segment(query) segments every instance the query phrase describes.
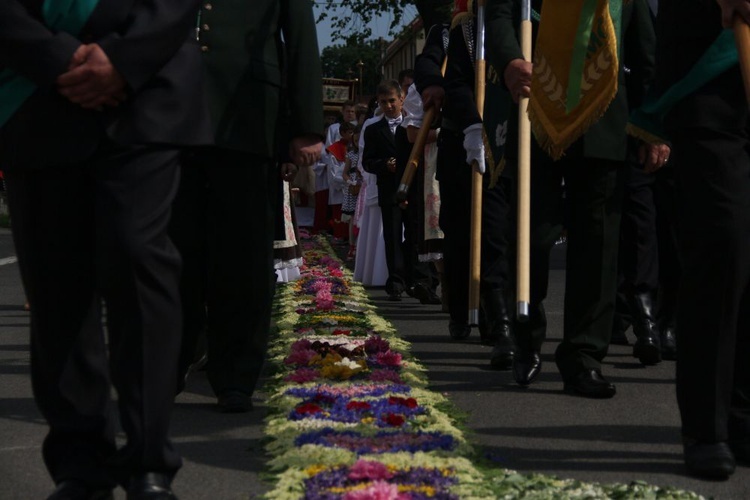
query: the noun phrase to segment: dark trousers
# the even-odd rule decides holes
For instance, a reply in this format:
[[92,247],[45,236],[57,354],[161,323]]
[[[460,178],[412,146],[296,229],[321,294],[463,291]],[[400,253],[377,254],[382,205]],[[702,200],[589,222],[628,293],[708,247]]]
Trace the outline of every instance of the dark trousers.
[[395,201],[395,194],[386,200],[382,196],[380,200],[381,216],[383,227],[383,235],[387,266],[389,275],[386,285],[386,292],[391,293],[400,293],[419,282],[429,287],[432,280],[432,273],[428,263],[418,262],[418,235],[414,233],[417,227],[414,218],[417,214],[415,210],[410,208],[402,209]]
[[[566,156],[555,163],[540,154],[532,157],[531,180],[530,286],[531,290],[529,321],[516,324],[516,334],[520,348],[539,350],[546,336],[546,315],[543,304],[548,288],[550,250],[559,236],[565,222],[567,233],[566,280],[564,308],[564,336],[556,351],[556,362],[563,378],[569,378],[584,370],[599,369],[608,347],[613,320],[617,277],[617,261],[623,182],[623,162]],[[565,215],[562,202],[563,178],[565,182]]]
[[631,304],[630,297],[635,293],[649,293],[655,301],[655,294],[659,285],[657,219],[655,196],[656,173],[646,173],[636,160],[635,151],[631,151],[631,155],[624,170],[624,190],[618,254],[618,280],[615,313],[614,330],[626,330],[631,321]]
[[677,232],[675,198],[675,184],[674,180],[676,168],[674,159],[670,158],[669,165],[657,171],[654,187],[654,198],[656,210],[656,217],[658,256],[658,268],[659,282],[656,313],[658,325],[661,331],[667,328],[674,329],[676,320],[676,312],[681,274],[682,274],[679,258],[674,258],[677,254]]
[[619,256],[619,269],[626,288],[632,292],[656,291],[659,282],[658,269],[658,246],[656,216],[656,207],[654,197],[655,174],[647,173],[639,166],[629,164],[624,171],[626,177],[621,226]]
[[[466,164],[466,155],[463,145],[463,134],[445,130],[439,136],[438,145],[437,174],[440,185],[441,208],[440,213],[440,226],[444,233],[444,271],[449,291],[449,310],[452,321],[464,323],[468,320],[468,303],[472,167]],[[480,294],[497,292],[505,294],[512,281],[509,277],[510,237],[512,222],[510,179],[501,177],[493,188],[489,188],[490,178],[489,174],[483,176],[482,231],[480,273]]]
[[381,212],[381,218],[383,226],[383,235],[387,266],[389,275],[386,284],[386,289],[387,293],[402,293],[408,285],[406,275],[406,262],[404,254],[405,249],[404,238],[404,213],[395,202],[389,202],[380,204]]
[[[43,447],[44,460],[55,483],[74,477],[94,484],[111,485],[133,473],[152,471],[174,474],[182,463],[167,437],[175,386],[174,374],[180,345],[181,316],[178,288],[180,258],[167,235],[171,204],[178,184],[178,153],[173,150],[144,147],[115,150],[108,146],[80,165],[42,169],[8,169],[6,173],[13,230],[23,282],[31,308],[31,366],[33,390],[38,405],[50,428]],[[120,419],[128,441],[122,449],[115,451],[113,412],[110,396],[110,381],[117,391]],[[106,303],[109,359],[102,329],[101,299]]]
[[641,166],[630,161],[626,171],[625,190],[623,203],[618,264],[618,286],[615,327],[626,329],[631,317],[629,296],[634,293],[649,293],[656,302],[656,317],[661,329],[673,326],[680,270],[675,248],[676,240],[674,219],[673,170],[674,158],[670,164],[653,173],[645,173]]
[[750,437],[750,301],[750,142],[748,138],[748,114],[739,71],[732,70],[719,77],[697,94],[687,98],[673,109],[666,122],[674,150],[678,211],[678,252],[683,268],[677,314],[678,353],[676,372],[676,391],[682,419],[682,433],[688,437],[710,442]]
[[198,338],[206,329],[208,361],[207,371],[210,384],[217,395],[230,390],[252,394],[260,374],[265,356],[275,282],[273,263],[273,245],[278,186],[278,171],[270,159],[260,158],[248,153],[217,148],[210,148],[186,154],[183,161],[183,176],[175,203],[170,233],[184,260],[181,287],[184,315],[184,338],[178,375],[182,375],[193,361]]

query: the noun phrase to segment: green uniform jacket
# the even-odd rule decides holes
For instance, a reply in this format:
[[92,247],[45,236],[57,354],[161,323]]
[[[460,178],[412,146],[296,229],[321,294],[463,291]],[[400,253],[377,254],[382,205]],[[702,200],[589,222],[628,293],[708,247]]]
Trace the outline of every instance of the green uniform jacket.
[[284,143],[294,137],[310,134],[323,135],[322,78],[316,31],[310,0],[205,0],[201,6],[198,35],[205,62],[207,95],[217,146],[246,151],[269,158],[276,157]]
[[[624,161],[627,153],[627,137],[625,131],[630,109],[639,105],[647,87],[653,79],[655,71],[654,57],[656,42],[652,17],[646,0],[632,0],[624,3],[622,19],[622,40],[618,92],[605,113],[598,122],[591,126],[584,136],[569,148],[567,154],[580,154],[584,157]],[[523,58],[518,40],[520,22],[520,0],[488,0],[486,13],[487,25],[487,58],[502,78],[507,65],[512,59]],[[517,107],[513,107],[511,114],[506,156],[515,159],[517,152]],[[543,15],[542,0],[533,0],[532,7]],[[538,22],[532,20],[533,28],[532,40],[536,40]],[[531,147],[540,150],[535,140]],[[623,67],[630,69],[627,77]]]

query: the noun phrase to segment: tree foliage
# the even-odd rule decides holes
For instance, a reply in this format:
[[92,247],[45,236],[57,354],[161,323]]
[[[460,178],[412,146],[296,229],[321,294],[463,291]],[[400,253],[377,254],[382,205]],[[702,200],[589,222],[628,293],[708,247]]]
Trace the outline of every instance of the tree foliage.
[[445,22],[449,19],[453,0],[315,0],[322,10],[317,21],[329,19],[335,31],[331,37],[335,40],[343,40],[362,43],[372,37],[372,32],[368,25],[371,20],[382,14],[389,13],[394,16],[390,28],[391,35],[397,35],[401,33],[403,27],[413,20],[403,18],[405,10],[409,5],[415,7],[426,28],[438,23]]
[[380,49],[376,40],[361,42],[350,40],[345,43],[327,47],[322,50],[321,60],[324,77],[348,79],[359,78],[359,68],[356,64],[361,60],[363,64],[362,73],[364,94],[371,94],[381,79],[380,58]]

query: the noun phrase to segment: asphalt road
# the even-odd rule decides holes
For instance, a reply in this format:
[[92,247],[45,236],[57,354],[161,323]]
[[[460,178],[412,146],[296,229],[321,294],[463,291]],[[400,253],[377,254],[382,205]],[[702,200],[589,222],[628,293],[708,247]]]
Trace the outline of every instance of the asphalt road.
[[[400,303],[387,302],[383,290],[370,290],[371,297],[385,315],[412,345],[412,353],[426,365],[432,389],[447,394],[460,411],[468,415],[466,424],[474,442],[481,445],[481,453],[499,467],[606,483],[638,480],[692,490],[711,498],[740,500],[750,498],[750,468],[741,468],[726,482],[699,481],[685,476],[682,463],[678,415],[674,393],[674,364],[666,361],[655,367],[642,367],[626,347],[613,346],[604,364],[605,375],[617,384],[618,395],[611,400],[599,401],[564,395],[552,355],[562,332],[562,297],[565,275],[561,268],[564,247],[557,247],[547,309],[550,318],[549,339],[543,350],[544,367],[537,383],[525,390],[516,387],[509,372],[498,372],[488,369],[489,348],[479,345],[476,331],[464,343],[450,340],[447,330],[447,315],[439,311],[439,306],[424,306],[409,298]],[[175,492],[184,500],[253,498],[269,488],[260,478],[266,458],[261,447],[265,409],[262,391],[254,396],[255,411],[242,415],[227,415],[214,412],[214,399],[202,372],[190,377],[186,391],[177,398],[171,434],[186,463],[174,481]],[[28,315],[22,308],[24,300],[16,263],[0,264],[0,499],[42,499],[54,488],[41,460],[41,444],[47,429],[33,401],[29,374]],[[0,263],[14,255],[9,230],[0,229]],[[124,499],[124,493],[119,489],[115,498]]]

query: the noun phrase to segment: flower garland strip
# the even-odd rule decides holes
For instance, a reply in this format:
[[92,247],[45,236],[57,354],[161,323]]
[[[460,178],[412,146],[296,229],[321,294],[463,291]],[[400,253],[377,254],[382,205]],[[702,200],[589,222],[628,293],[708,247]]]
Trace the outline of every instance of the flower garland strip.
[[267,420],[269,466],[276,480],[274,489],[265,495],[268,499],[383,500],[524,498],[701,498],[695,494],[669,488],[659,488],[642,483],[598,485],[534,474],[526,476],[505,469],[480,471],[470,459],[475,453],[451,418],[439,408],[448,402],[442,395],[428,390],[425,369],[409,355],[409,344],[398,337],[391,324],[378,316],[365,291],[342,266],[324,238],[302,240],[304,259],[300,280],[280,286],[273,309],[276,332],[269,347],[269,361],[276,372],[268,385],[270,414]]
[[409,353],[409,344],[398,337],[392,326],[376,314],[363,287],[355,282],[324,239],[302,240],[305,261],[299,280],[281,286],[276,296],[274,320],[277,331],[269,347],[269,359],[276,372],[270,384],[270,415],[267,421],[268,451],[274,457],[269,464],[277,479],[276,487],[267,494],[267,498],[347,499],[420,499],[493,498],[482,473],[466,457],[472,449],[448,415],[438,409],[447,402],[443,396],[425,389],[427,382],[424,369]]

